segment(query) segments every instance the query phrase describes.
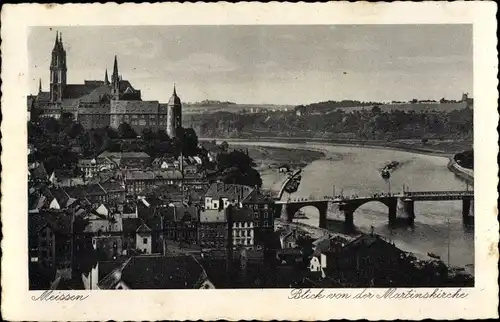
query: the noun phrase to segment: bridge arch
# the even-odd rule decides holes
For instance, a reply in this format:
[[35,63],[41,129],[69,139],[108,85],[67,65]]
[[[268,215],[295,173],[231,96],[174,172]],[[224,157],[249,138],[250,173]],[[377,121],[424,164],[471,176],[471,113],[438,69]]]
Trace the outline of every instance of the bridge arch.
[[319,221],[318,226],[322,228],[326,228],[326,216],[328,209],[328,201],[307,201],[306,200],[299,202],[291,202],[279,204],[278,208],[281,212],[281,218],[285,219],[289,222],[293,221],[298,211],[307,207],[310,209],[312,207],[316,209],[318,214],[318,219]]

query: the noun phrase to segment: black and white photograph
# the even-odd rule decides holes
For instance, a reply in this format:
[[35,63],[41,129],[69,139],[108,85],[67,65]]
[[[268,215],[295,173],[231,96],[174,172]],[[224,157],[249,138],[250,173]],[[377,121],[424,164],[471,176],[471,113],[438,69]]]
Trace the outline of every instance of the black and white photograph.
[[200,3],[5,5],[1,10],[2,207],[2,316],[8,320],[41,321],[133,320],[369,320],[472,319],[498,317],[498,131],[498,67],[495,4],[490,2],[364,3]]
[[472,25],[303,25],[299,26],[214,26],[30,27],[28,46],[30,92],[27,98],[29,162],[29,285],[32,290],[87,290],[257,288],[474,287],[474,237]]

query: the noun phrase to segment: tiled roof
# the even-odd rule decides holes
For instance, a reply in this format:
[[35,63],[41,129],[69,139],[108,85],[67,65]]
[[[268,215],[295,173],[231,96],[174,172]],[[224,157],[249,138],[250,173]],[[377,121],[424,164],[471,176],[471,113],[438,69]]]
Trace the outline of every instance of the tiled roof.
[[122,270],[121,279],[126,285],[132,289],[188,289],[199,288],[206,277],[203,267],[199,263],[194,257],[190,256],[160,257],[146,256],[134,257]]
[[183,177],[182,172],[181,172],[178,170],[155,170],[154,173],[157,179],[182,179]]
[[86,186],[85,185],[85,190],[88,195],[101,195],[105,194],[105,190],[103,188],[100,184],[90,184]]
[[153,171],[126,171],[124,177],[125,180],[151,180],[155,179],[155,175]]
[[197,207],[180,205],[176,205],[172,207],[158,207],[157,206],[155,216],[161,217],[162,215],[165,221],[198,221],[198,211]]
[[136,232],[139,233],[149,233],[151,232],[151,228],[147,225],[144,223],[143,223],[137,228]]
[[44,166],[43,163],[39,163],[38,166],[31,170],[31,173],[32,177],[38,179],[43,180],[47,180],[48,176],[48,175]]
[[99,159],[103,158],[122,159],[139,159],[137,158],[144,159],[149,159],[150,157],[147,153],[143,152],[115,152],[103,151],[98,157]]
[[111,87],[106,85],[101,85],[93,90],[89,93],[80,98],[80,102],[87,103],[102,103],[109,102],[110,100],[111,91]]
[[263,203],[261,204],[269,203],[267,204],[272,203],[274,202],[272,197],[267,195],[265,195],[258,191],[254,192],[256,193],[251,193],[249,197],[248,197],[242,202],[245,203]]
[[65,99],[73,99],[80,98],[85,95],[87,95],[92,92],[95,88],[99,87],[99,85],[97,84],[67,84],[64,90],[63,97]]
[[123,231],[125,233],[135,233],[142,222],[140,218],[124,218],[122,219]]
[[238,200],[241,202],[250,196],[254,190],[253,188],[248,186],[235,184],[213,183],[210,187],[206,193],[206,197],[210,197],[214,199],[222,198],[226,198],[230,200]]
[[48,102],[50,99],[50,92],[41,92],[37,95],[36,100],[39,102]]
[[67,194],[73,198],[79,199],[83,199],[87,197],[89,195],[87,194],[85,186],[75,186],[71,187],[66,187],[65,190]]
[[110,181],[106,182],[100,183],[101,187],[107,192],[124,192],[125,190],[125,188],[118,182],[113,182]]
[[57,199],[57,201],[61,207],[64,207],[70,198],[70,196],[61,188],[56,188],[54,187],[49,189],[53,197]]
[[63,212],[45,211],[41,213],[47,224],[53,232],[67,235],[71,233],[71,223],[72,221],[71,216]]

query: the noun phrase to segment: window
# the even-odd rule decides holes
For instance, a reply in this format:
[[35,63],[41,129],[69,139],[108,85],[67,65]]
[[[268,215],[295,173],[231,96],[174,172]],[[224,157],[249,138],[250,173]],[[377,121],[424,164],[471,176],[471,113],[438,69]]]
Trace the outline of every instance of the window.
[[147,238],[143,238],[143,244],[147,244],[148,243],[148,239]]

